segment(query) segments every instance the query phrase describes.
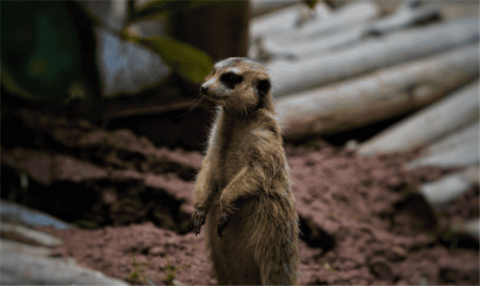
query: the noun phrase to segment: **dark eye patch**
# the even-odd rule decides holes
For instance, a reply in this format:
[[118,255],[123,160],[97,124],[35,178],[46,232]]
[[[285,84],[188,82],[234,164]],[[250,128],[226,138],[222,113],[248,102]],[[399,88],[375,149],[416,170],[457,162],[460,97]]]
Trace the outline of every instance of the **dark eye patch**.
[[267,79],[266,79],[258,82],[257,87],[258,91],[260,96],[264,96],[269,92],[271,85],[270,81]]
[[236,84],[237,84],[243,81],[243,76],[235,74],[236,73],[231,72],[227,72],[227,73],[221,75],[220,80],[223,83],[230,89],[234,89]]

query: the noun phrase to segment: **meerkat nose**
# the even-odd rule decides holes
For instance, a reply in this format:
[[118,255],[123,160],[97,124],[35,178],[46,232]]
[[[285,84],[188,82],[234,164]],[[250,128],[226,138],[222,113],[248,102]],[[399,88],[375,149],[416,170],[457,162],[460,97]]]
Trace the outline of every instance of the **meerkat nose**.
[[208,87],[202,86],[200,88],[200,92],[203,94],[207,94],[208,90]]

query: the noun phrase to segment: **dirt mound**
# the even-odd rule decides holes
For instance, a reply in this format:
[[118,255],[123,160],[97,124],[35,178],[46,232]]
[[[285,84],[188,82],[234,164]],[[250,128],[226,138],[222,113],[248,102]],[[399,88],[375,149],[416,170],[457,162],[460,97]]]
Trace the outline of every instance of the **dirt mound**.
[[[286,148],[295,184],[293,189],[297,200],[296,206],[300,216],[303,238],[310,247],[321,248],[323,251],[311,256],[308,251],[301,256],[303,273],[300,277],[301,284],[394,284],[398,282],[413,284],[420,284],[422,279],[434,284],[452,283],[445,278],[444,271],[451,271],[452,263],[447,266],[438,261],[449,261],[454,258],[464,261],[471,259],[470,268],[462,266],[452,271],[470,283],[478,283],[478,261],[473,258],[479,255],[466,251],[448,251],[446,245],[439,245],[436,216],[428,210],[421,209],[428,206],[417,201],[419,197],[415,190],[420,183],[439,179],[443,175],[454,170],[441,170],[437,168],[420,168],[410,171],[404,170],[403,165],[416,156],[417,152],[402,153],[367,157],[359,157],[352,151],[332,147],[319,141],[311,150],[299,148]],[[426,267],[420,267],[416,261],[421,250],[421,263]],[[478,215],[478,207],[473,202],[473,207]],[[478,199],[478,187],[475,193]]]
[[74,257],[78,264],[99,270],[107,276],[119,278],[135,284],[146,284],[152,280],[157,286],[171,281],[175,278],[187,285],[200,284],[215,284],[216,280],[208,275],[210,266],[203,251],[203,239],[192,234],[179,235],[172,231],[158,228],[151,223],[147,223],[140,225],[136,225],[116,227],[108,227],[97,230],[71,229],[61,231],[50,228],[43,230],[54,234],[68,242],[66,247],[58,251],[64,255]]
[[[63,220],[85,227],[99,227],[109,225],[121,225],[151,221],[161,227],[183,233],[189,230],[188,220],[193,209],[191,192],[194,178],[201,165],[202,157],[200,153],[156,147],[145,138],[140,138],[128,130],[108,131],[97,127],[82,119],[68,119],[61,117],[24,109],[2,118],[2,178],[2,198],[11,199],[33,208],[47,212]],[[28,190],[20,190],[18,183],[22,174],[27,175],[29,179]]]
[[[442,170],[435,168],[425,168],[409,171],[402,169],[404,163],[416,156],[415,152],[369,157],[359,157],[350,151],[335,148],[322,143],[311,149],[288,147],[287,151],[295,182],[294,189],[297,201],[297,209],[301,218],[300,267],[299,283],[304,284],[417,284],[479,284],[479,265],[478,244],[464,248],[451,248],[451,240],[444,240],[436,216],[427,215],[415,204],[416,186],[423,182],[435,180],[452,170]],[[147,277],[156,283],[166,283],[165,273],[175,271],[175,278],[186,284],[210,284],[215,282],[209,271],[210,265],[203,252],[202,239],[191,234],[181,235],[157,228],[152,223],[92,231],[76,230],[54,231],[59,237],[68,241],[67,253],[77,259],[80,264],[135,283],[145,283]],[[445,211],[439,214],[440,220],[465,219],[478,215],[478,187],[450,204]],[[137,268],[141,269],[141,275],[135,272]],[[172,266],[168,267],[167,256]]]
[[[193,211],[193,179],[201,164],[201,153],[158,148],[127,130],[107,131],[80,120],[72,120],[23,110],[2,121],[2,197],[19,202],[81,226],[90,226],[98,229],[44,230],[68,241],[57,253],[74,257],[79,264],[137,284],[155,283],[160,284],[173,282],[173,277],[186,284],[213,284],[216,280],[208,274],[210,266],[203,251],[203,236],[197,237],[190,233],[190,216]],[[479,251],[478,242],[459,237],[451,232],[449,226],[456,222],[479,216],[479,192],[477,186],[453,202],[442,213],[434,213],[417,192],[418,184],[435,180],[452,171],[429,167],[407,171],[402,166],[416,156],[418,152],[411,152],[359,158],[353,151],[334,147],[320,141],[300,147],[286,146],[288,161],[293,171],[294,191],[301,227],[299,283],[304,284],[479,284]],[[30,183],[20,189],[19,182],[27,175]]]

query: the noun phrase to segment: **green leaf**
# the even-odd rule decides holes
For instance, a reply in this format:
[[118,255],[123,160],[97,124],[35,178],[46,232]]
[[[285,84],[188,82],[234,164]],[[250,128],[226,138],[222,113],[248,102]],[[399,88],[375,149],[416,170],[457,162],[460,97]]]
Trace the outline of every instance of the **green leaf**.
[[311,9],[314,9],[316,4],[317,4],[318,0],[304,0],[305,4]]
[[14,79],[10,74],[8,70],[6,69],[4,65],[3,64],[1,72],[2,76],[1,80],[2,84],[8,92],[13,94],[18,95],[24,98],[32,100],[38,100],[42,98],[38,96],[36,96],[22,88]]
[[7,76],[1,83],[12,93],[31,100],[64,101],[68,96],[67,91],[72,82],[81,78],[81,56],[79,39],[73,22],[68,13],[62,1],[3,1],[1,8],[3,26],[10,27],[2,31],[2,47],[1,51],[2,65],[2,72]]
[[130,16],[128,20],[129,23],[141,21],[155,18],[159,17],[163,15],[176,13],[186,9],[189,9],[207,5],[214,4],[219,1],[204,1],[184,0],[180,1],[176,0],[157,0],[146,3],[148,4],[137,10],[134,7],[130,6]]
[[204,52],[190,45],[171,38],[163,37],[165,38],[136,38],[135,41],[148,47],[159,55],[170,68],[184,78],[196,83],[201,83],[211,70],[213,67],[213,63],[210,57]]

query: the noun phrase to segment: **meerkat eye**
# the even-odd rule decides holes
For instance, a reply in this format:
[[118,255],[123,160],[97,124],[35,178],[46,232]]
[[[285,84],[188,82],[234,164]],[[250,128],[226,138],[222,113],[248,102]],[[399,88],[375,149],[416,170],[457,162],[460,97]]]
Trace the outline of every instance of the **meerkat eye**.
[[269,92],[271,85],[270,81],[267,79],[266,79],[258,82],[257,86],[257,90],[258,90],[260,96],[264,96]]
[[221,75],[220,80],[223,83],[229,88],[232,89],[234,89],[235,85],[243,81],[243,76],[235,74],[236,73],[231,72],[227,72],[227,73]]

